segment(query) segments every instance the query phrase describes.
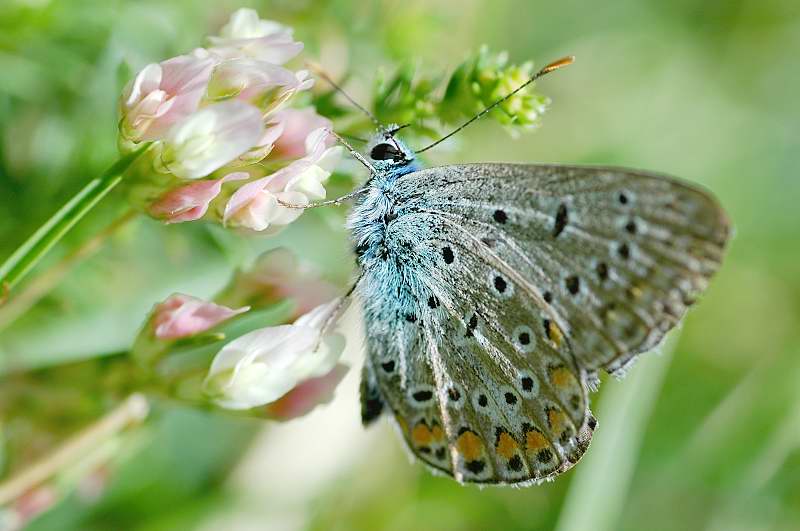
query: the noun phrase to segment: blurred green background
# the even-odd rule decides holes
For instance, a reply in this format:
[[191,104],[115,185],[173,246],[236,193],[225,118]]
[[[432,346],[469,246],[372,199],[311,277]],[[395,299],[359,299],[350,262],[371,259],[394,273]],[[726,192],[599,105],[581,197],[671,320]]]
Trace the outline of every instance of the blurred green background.
[[[512,141],[497,123],[482,123],[464,132],[457,149],[431,152],[430,163],[465,161],[556,161],[617,164],[672,173],[710,188],[728,211],[737,229],[727,259],[701,303],[690,313],[677,342],[660,355],[646,354],[623,381],[607,380],[592,400],[601,425],[583,463],[554,482],[522,490],[462,487],[410,463],[388,424],[362,431],[358,418],[356,368],[342,384],[333,403],[286,425],[227,418],[166,404],[158,406],[152,421],[123,442],[124,461],[97,496],[71,495],[31,524],[31,529],[141,529],[538,530],[619,529],[792,530],[800,528],[800,219],[800,104],[800,4],[795,0],[631,0],[554,2],[511,0],[282,1],[180,0],[1,0],[0,5],[0,256],[5,257],[83,184],[116,158],[116,99],[131,70],[199,46],[240,6],[256,7],[262,16],[294,26],[308,53],[337,77],[349,72],[348,89],[368,102],[376,72],[408,61],[431,73],[447,73],[484,42],[520,62],[531,59],[540,65],[567,54],[576,54],[577,63],[538,84],[554,102],[539,131]],[[176,290],[205,297],[222,287],[231,270],[276,243],[291,247],[341,285],[352,264],[339,211],[310,213],[275,239],[245,239],[199,223],[167,227],[139,218],[113,237],[99,253],[74,268],[54,291],[0,333],[0,372],[12,372],[126,350],[150,305]],[[119,195],[91,214],[47,260],[52,264],[124,209]],[[346,354],[356,366],[361,349],[353,347]],[[85,389],[70,389],[78,404]],[[45,405],[63,395],[42,396]]]

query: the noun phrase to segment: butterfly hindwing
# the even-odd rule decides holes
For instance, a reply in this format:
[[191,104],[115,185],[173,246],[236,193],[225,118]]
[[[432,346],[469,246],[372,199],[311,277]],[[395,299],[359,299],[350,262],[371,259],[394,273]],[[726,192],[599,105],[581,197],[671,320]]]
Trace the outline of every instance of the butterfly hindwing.
[[585,380],[563,337],[541,326],[543,309],[521,285],[512,296],[510,283],[505,294],[488,290],[487,282],[496,271],[506,268],[496,256],[474,252],[459,228],[437,215],[416,210],[396,218],[387,230],[387,245],[408,252],[377,261],[365,272],[360,293],[371,295],[363,300],[368,338],[368,366],[410,449],[427,464],[462,481],[486,483],[514,483],[537,482],[566,470],[579,459],[588,444],[594,421],[589,412]]

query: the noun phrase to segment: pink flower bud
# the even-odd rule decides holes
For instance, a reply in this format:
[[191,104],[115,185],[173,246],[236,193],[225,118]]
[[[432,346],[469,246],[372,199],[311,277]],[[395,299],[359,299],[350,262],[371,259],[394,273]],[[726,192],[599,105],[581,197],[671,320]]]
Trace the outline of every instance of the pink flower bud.
[[168,191],[149,207],[148,211],[155,218],[164,220],[168,223],[176,223],[196,220],[202,218],[207,211],[210,203],[221,192],[222,184],[228,181],[243,180],[250,177],[246,172],[235,172],[227,175],[220,179],[199,181]]
[[[276,113],[273,119],[283,124],[283,132],[276,142],[272,154],[272,158],[300,158],[306,154],[306,140],[312,132],[318,129],[330,130],[332,126],[331,121],[317,113],[313,107],[302,109],[285,109]],[[331,136],[326,135],[325,144],[330,146],[335,143]]]
[[222,322],[234,316],[248,311],[249,307],[233,309],[183,294],[173,294],[164,301],[156,306],[151,316],[150,325],[156,338],[162,340],[173,340],[198,334],[207,331]]
[[132,142],[152,141],[163,138],[171,126],[195,111],[206,91],[215,61],[209,57],[202,58],[192,55],[183,55],[155,64],[146,65],[128,85],[123,93],[120,103],[120,134],[124,140]]

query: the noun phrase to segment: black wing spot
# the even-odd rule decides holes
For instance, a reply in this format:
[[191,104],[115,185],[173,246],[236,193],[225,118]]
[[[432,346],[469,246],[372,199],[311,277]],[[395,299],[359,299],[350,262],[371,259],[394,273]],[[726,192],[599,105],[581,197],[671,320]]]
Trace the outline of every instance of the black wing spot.
[[523,332],[519,334],[518,339],[520,344],[523,345],[529,345],[531,341],[531,338],[529,333],[527,332]]
[[473,313],[469,320],[467,324],[465,336],[470,337],[474,335],[474,331],[477,329],[478,323],[478,319],[477,314]]
[[547,463],[551,461],[553,456],[551,451],[548,449],[541,449],[537,454],[537,460],[542,463]]
[[449,399],[453,402],[458,402],[461,397],[461,395],[458,389],[454,387],[451,387],[448,391],[448,395]]
[[505,400],[507,404],[512,405],[516,404],[518,399],[517,398],[514,394],[510,392],[506,392],[504,395]]
[[635,222],[636,221],[631,220],[626,223],[625,227],[624,227],[627,232],[632,235],[636,234],[637,230],[637,226]]
[[618,196],[618,200],[620,204],[624,205],[628,204],[629,200],[628,196],[623,192],[620,192]]
[[595,268],[597,274],[600,281],[604,281],[608,279],[609,275],[609,271],[608,266],[605,262],[598,262]]
[[394,360],[390,360],[381,364],[381,366],[385,372],[390,373],[394,372],[395,366],[395,362]]
[[508,218],[506,212],[502,210],[499,209],[494,211],[493,216],[494,221],[501,224],[505,224]]
[[428,390],[420,390],[422,391],[417,391],[412,394],[412,397],[418,402],[426,402],[430,400],[433,396],[432,391]]
[[442,255],[445,263],[448,264],[452,264],[454,260],[454,254],[451,247],[447,246],[442,249]]
[[508,462],[508,466],[510,470],[517,472],[523,469],[523,464],[521,459],[519,455],[516,454],[510,458]]
[[552,293],[550,291],[546,291],[545,293],[544,291],[543,297],[544,301],[549,304],[552,303],[553,297]]
[[558,208],[555,220],[552,236],[555,238],[559,236],[562,233],[566,226],[568,221],[568,213],[566,205],[562,203]]
[[415,314],[411,313],[407,313],[406,315],[405,313],[405,320],[408,322],[413,323],[417,321],[417,318]]
[[478,404],[482,407],[486,407],[488,404],[488,399],[486,395],[482,394],[478,397]]
[[565,285],[568,291],[573,295],[577,295],[580,289],[580,280],[578,276],[574,275],[565,278]]
[[618,253],[621,258],[626,260],[630,258],[630,250],[629,246],[625,243],[623,243],[619,245],[618,249]]
[[432,295],[428,299],[427,303],[430,308],[433,309],[437,308],[439,306],[439,302],[438,298]]
[[476,475],[481,473],[485,469],[486,463],[482,460],[474,460],[464,463],[467,470]]
[[532,378],[528,376],[524,376],[521,380],[522,387],[524,391],[529,392],[533,389],[533,385],[534,383]]
[[498,276],[494,277],[493,282],[495,289],[501,294],[505,292],[507,288],[507,283],[504,278],[500,277],[501,276]]

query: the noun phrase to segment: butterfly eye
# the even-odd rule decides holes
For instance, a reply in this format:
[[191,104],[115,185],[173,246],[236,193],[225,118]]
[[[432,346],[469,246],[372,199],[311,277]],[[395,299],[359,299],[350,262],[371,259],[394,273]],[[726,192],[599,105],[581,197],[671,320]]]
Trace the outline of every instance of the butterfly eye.
[[403,154],[393,145],[389,143],[381,143],[374,146],[369,156],[374,160],[386,160],[390,159],[398,161],[403,159]]

